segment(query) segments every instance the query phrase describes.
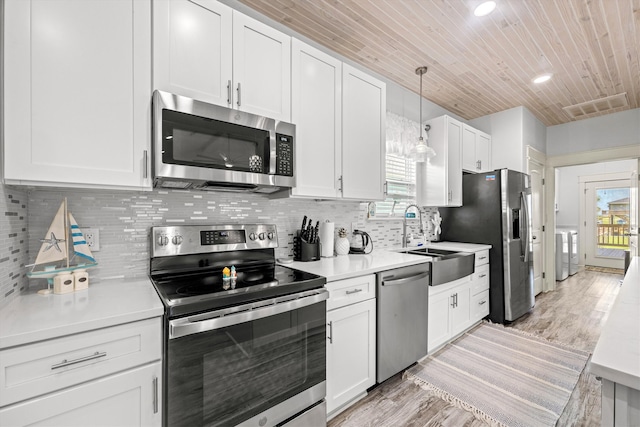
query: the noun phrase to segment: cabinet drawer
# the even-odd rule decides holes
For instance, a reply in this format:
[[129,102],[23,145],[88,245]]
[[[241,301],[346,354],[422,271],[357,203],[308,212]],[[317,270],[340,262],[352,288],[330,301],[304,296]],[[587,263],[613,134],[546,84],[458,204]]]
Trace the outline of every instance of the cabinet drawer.
[[471,301],[471,320],[474,322],[481,319],[489,314],[489,290],[486,290],[476,295],[472,296]]
[[327,304],[327,310],[330,310],[375,297],[375,283],[376,285],[375,275],[369,275],[332,282],[327,283],[326,287],[330,294]]
[[484,264],[488,264],[489,262],[489,250],[484,250],[475,253],[475,266],[477,267]]
[[471,293],[473,295],[475,295],[482,291],[489,289],[490,285],[490,277],[489,264],[485,264],[477,267],[473,275]]
[[162,324],[161,317],[152,319],[101,329],[7,349],[0,352],[0,407],[117,372],[149,362],[161,359],[162,345]]

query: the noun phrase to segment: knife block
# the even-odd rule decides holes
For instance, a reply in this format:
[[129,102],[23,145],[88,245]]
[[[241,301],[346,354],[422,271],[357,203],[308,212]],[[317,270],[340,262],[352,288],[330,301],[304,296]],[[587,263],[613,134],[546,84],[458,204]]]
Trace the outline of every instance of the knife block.
[[309,243],[302,240],[299,235],[301,233],[297,232],[297,235],[293,237],[294,249],[294,261],[301,261],[305,262],[310,261],[316,261],[320,259],[320,243]]

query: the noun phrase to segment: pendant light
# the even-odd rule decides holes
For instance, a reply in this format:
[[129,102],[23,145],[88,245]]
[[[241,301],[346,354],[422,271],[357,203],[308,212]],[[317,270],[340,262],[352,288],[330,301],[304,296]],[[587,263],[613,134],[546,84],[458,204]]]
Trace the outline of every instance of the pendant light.
[[[411,157],[415,159],[415,161],[420,163],[425,161],[435,156],[436,154],[434,150],[427,145],[428,134],[425,135],[426,139],[422,137],[422,80],[423,80],[422,76],[427,72],[427,66],[421,66],[423,67],[418,67],[415,71],[416,74],[420,76],[420,89],[419,93],[420,107],[420,114],[419,118],[420,122],[420,135],[417,143],[414,149]],[[425,128],[426,132],[429,128],[428,124]]]

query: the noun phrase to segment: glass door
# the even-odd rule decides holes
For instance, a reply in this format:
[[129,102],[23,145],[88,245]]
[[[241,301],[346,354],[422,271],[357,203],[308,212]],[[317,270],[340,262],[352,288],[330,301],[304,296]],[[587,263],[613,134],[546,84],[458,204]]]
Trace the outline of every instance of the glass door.
[[624,254],[629,248],[630,216],[630,193],[629,180],[614,180],[610,181],[587,182],[585,187],[586,193],[586,265],[621,269],[624,268]]

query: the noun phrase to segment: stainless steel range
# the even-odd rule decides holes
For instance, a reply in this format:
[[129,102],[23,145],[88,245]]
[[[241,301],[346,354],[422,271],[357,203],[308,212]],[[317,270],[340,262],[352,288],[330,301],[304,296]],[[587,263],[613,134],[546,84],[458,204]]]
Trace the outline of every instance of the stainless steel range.
[[165,323],[164,396],[164,424],[168,426],[221,426],[326,425],[326,411],[324,403],[326,392],[326,300],[329,294],[324,288],[326,278],[276,265],[274,252],[278,239],[275,225],[247,224],[237,225],[152,227],[150,276],[166,308]]

